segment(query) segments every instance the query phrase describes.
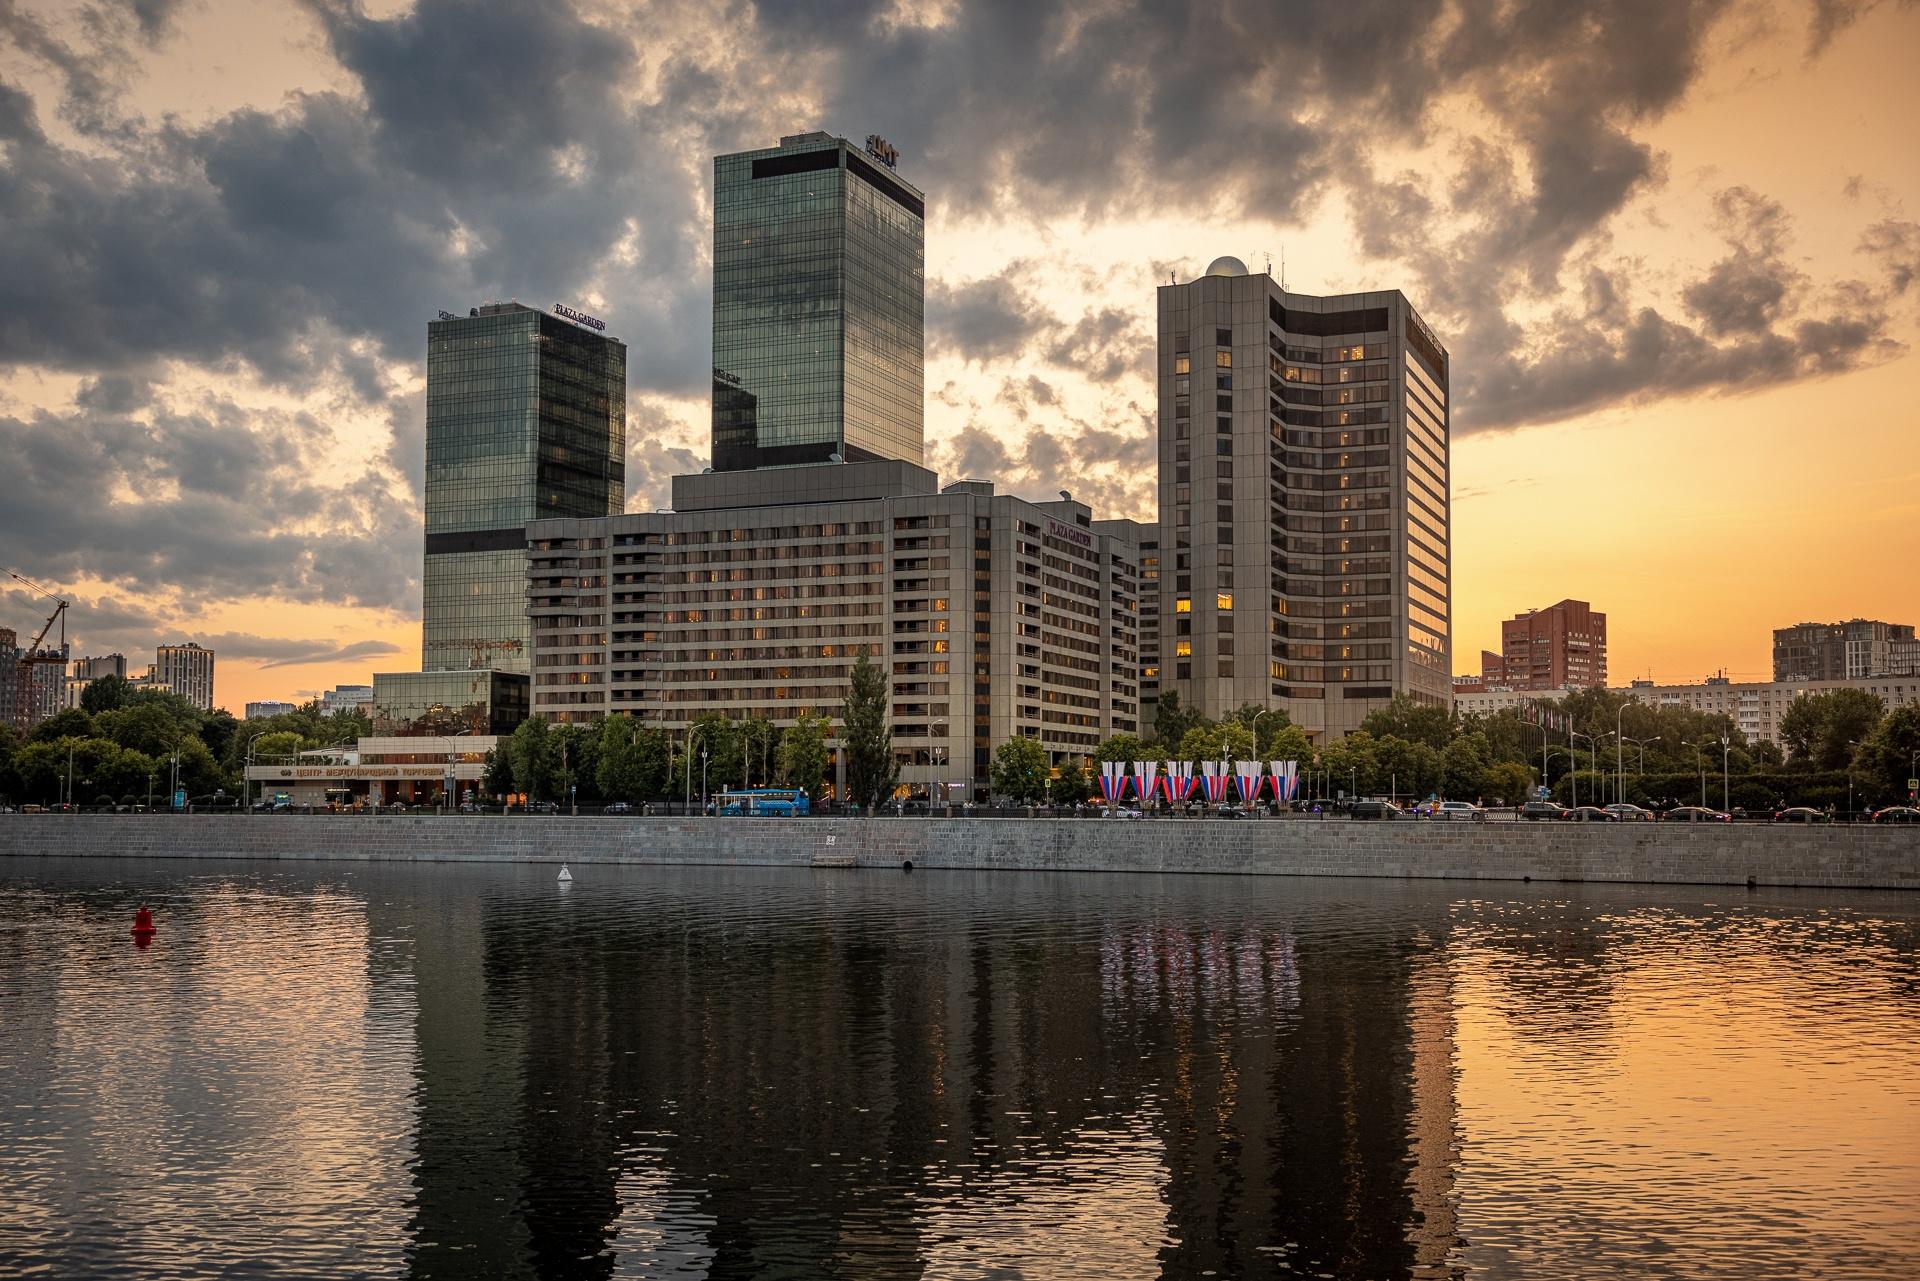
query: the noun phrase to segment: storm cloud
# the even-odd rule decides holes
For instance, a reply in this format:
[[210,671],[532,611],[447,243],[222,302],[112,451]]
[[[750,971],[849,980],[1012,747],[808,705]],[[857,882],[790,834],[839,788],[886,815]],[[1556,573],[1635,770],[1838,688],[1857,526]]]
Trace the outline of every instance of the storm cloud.
[[[1014,251],[927,280],[931,353],[1012,387],[1008,400],[928,390],[942,418],[933,453],[962,472],[1149,509],[1151,290],[1143,277],[1136,306],[1042,298],[1021,228],[1127,219],[1288,227],[1338,207],[1351,219],[1354,278],[1403,287],[1453,351],[1456,431],[1525,429],[1605,407],[1822,377],[1903,354],[1892,317],[1910,313],[1920,237],[1898,213],[1862,223],[1856,273],[1824,279],[1795,258],[1787,196],[1727,185],[1719,197],[1721,241],[1661,272],[1680,286],[1664,292],[1609,249],[1613,229],[1633,203],[1671,181],[1651,131],[1698,85],[1729,0],[1619,0],[1572,9],[1542,0],[1154,3],[961,4],[926,10],[890,2],[592,6],[560,0],[424,0],[380,18],[345,0],[305,0],[287,13],[310,27],[334,85],[196,119],[138,105],[134,72],[178,33],[184,7],[170,0],[102,1],[62,23],[0,5],[0,111],[0,364],[10,380],[0,447],[15,462],[0,537],[35,578],[164,587],[197,601],[267,598],[409,611],[417,605],[424,323],[438,309],[509,297],[588,303],[630,345],[630,507],[664,503],[668,475],[701,463],[710,338],[709,157],[808,128],[887,132],[933,199],[931,227],[1007,228]],[[1805,28],[1811,58],[1873,6],[1863,0],[1823,0],[1777,17]],[[308,408],[263,411],[204,390],[239,377]],[[334,413],[381,425],[381,448],[347,451]],[[79,380],[70,403],[36,403],[23,390],[33,378]],[[1099,413],[1055,394],[1070,374],[1102,399]]]

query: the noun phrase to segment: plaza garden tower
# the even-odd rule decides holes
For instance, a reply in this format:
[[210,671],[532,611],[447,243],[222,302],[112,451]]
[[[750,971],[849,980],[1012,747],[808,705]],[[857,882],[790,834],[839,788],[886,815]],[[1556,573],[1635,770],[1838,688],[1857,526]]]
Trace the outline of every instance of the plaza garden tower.
[[715,157],[712,464],[718,472],[841,461],[896,460],[923,465],[924,196],[893,173],[898,154],[876,137],[863,149],[822,132],[784,137],[779,147]]
[[1317,739],[1343,736],[1400,693],[1438,707],[1450,705],[1449,357],[1405,297],[1395,290],[1315,298],[1285,291],[1273,278],[1222,257],[1199,279],[1158,288],[1159,571],[1158,693],[1177,692],[1182,705],[1221,718],[1248,704],[1280,709]]
[[545,312],[516,303],[489,303],[461,317],[444,314],[428,326],[422,667],[426,672],[484,669],[526,673],[529,660],[529,628],[526,611],[527,523],[535,519],[616,515],[624,510],[626,346],[601,332],[596,319]]

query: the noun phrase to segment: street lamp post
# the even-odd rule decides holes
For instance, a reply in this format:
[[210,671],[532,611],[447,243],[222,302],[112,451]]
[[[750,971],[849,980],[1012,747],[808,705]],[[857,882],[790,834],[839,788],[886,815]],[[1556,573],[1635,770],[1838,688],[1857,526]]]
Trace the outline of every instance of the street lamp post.
[[1730,780],[1729,767],[1730,737],[1722,736],[1719,740],[1723,750],[1723,810],[1731,815],[1730,798]]
[[702,813],[706,812],[708,804],[708,778],[709,750],[707,745],[703,742],[701,755],[702,763]]
[[[1647,744],[1662,741],[1660,736],[1653,736],[1646,739],[1637,739],[1625,736],[1622,741],[1622,749],[1625,742],[1633,742],[1636,746],[1639,755],[1637,771],[1640,776],[1644,777],[1644,749]],[[1619,802],[1624,803],[1624,777],[1622,773],[1619,780],[1618,797]]]
[[690,724],[688,728],[686,747],[683,756],[685,780],[684,804],[687,811],[691,811],[691,749],[694,738],[699,726]]
[[[451,812],[453,807],[453,793],[455,784],[456,749],[450,745],[446,755],[446,779],[443,789],[442,810],[443,814]],[[471,727],[457,731],[448,737],[455,738],[471,733]]]
[[[1598,744],[1595,736],[1580,733],[1569,729],[1570,748],[1574,740],[1583,738],[1588,740],[1597,772],[1598,770]],[[1572,778],[1570,798],[1573,806],[1577,808],[1577,756],[1570,751]],[[1604,775],[1601,775],[1601,786],[1604,787]]]

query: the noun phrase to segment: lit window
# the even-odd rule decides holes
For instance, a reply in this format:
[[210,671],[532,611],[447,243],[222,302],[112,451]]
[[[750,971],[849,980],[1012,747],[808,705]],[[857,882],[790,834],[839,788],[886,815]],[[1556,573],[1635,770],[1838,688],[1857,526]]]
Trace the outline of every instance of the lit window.
[[1177,657],[1182,657],[1191,656],[1192,650],[1191,640],[1180,640],[1176,642],[1175,652]]
[[1179,374],[1190,374],[1190,357],[1187,353],[1174,356],[1174,373]]
[[1186,598],[1177,598],[1175,604],[1175,612],[1183,614],[1191,613],[1192,603],[1190,599]]
[[1216,609],[1224,611],[1228,611],[1234,609],[1232,593],[1221,592],[1216,595]]
[[1219,368],[1232,368],[1232,355],[1230,350],[1221,350],[1216,352],[1216,366]]

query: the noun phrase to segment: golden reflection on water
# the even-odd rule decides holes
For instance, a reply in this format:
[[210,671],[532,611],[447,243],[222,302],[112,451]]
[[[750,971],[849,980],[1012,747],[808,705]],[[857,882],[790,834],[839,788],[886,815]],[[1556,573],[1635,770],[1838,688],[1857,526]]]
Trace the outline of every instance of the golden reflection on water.
[[[50,862],[0,869],[0,1269],[171,1277],[278,1267],[316,1276],[1594,1276],[1920,1276],[1920,904],[1900,896],[1744,895],[1606,887],[1581,890],[1219,878],[815,875],[768,871],[590,868],[561,896],[540,868],[319,868]],[[162,937],[147,953],[129,947],[123,924],[140,899],[160,906]]]

